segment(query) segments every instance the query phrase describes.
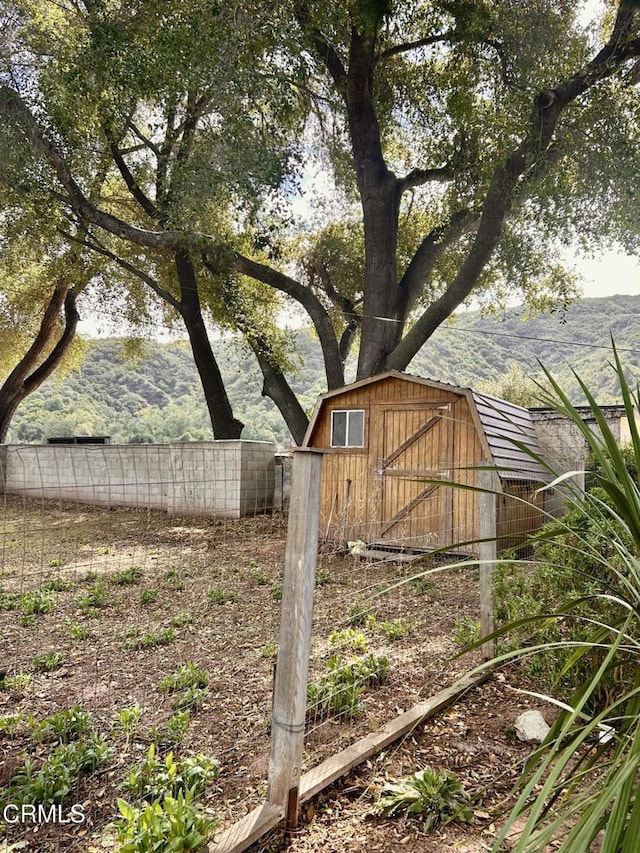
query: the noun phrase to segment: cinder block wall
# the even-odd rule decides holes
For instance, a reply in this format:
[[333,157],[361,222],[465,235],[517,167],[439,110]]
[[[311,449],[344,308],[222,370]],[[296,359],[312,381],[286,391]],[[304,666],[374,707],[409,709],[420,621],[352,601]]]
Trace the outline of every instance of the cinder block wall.
[[247,442],[241,440],[165,445],[3,445],[0,461],[0,474],[4,475],[4,490],[9,493],[98,504],[164,509],[173,514],[195,514],[218,515],[235,518],[268,510],[273,507],[274,473],[274,446],[266,442]]

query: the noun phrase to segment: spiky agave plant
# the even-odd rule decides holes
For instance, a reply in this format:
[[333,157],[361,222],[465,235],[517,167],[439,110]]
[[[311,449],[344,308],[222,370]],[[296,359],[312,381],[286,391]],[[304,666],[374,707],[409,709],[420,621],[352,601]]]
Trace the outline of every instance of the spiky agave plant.
[[[640,843],[640,492],[604,415],[585,383],[576,376],[590,407],[597,428],[591,430],[553,377],[545,371],[552,392],[555,409],[571,420],[581,432],[597,465],[596,483],[606,494],[606,498],[590,492],[584,496],[584,508],[596,528],[600,522],[610,538],[616,558],[602,565],[607,577],[607,591],[589,596],[593,603],[592,616],[580,616],[592,626],[587,638],[573,641],[570,634],[561,644],[572,647],[564,671],[580,666],[589,675],[565,704],[545,743],[534,753],[523,773],[519,796],[503,830],[496,837],[493,850],[498,852],[517,821],[526,820],[514,850],[518,853],[539,853],[553,839],[565,853],[588,853],[599,835],[600,853],[637,853]],[[618,354],[614,346],[614,363],[630,428],[631,445],[636,462],[640,464],[640,437],[635,419],[640,394],[631,392]],[[625,677],[616,680],[617,690],[604,693],[608,698],[603,704],[601,684],[615,668],[622,669]],[[562,613],[579,610],[585,599],[578,599],[564,603]],[[588,552],[598,547],[585,538],[575,546]],[[586,658],[594,664],[585,670]]]

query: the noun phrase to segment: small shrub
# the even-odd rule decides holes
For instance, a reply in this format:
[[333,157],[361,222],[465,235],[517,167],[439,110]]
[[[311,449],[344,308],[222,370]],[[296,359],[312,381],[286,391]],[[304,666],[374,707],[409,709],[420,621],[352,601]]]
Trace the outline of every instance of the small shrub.
[[155,589],[144,589],[140,594],[139,600],[142,605],[147,605],[153,603],[158,599],[159,595],[159,591]]
[[209,590],[207,593],[207,599],[210,606],[221,606],[229,603],[233,603],[237,601],[237,594],[223,590],[218,588],[218,589]]
[[203,795],[208,784],[219,777],[220,767],[218,760],[200,754],[177,762],[170,751],[164,760],[158,757],[155,745],[151,744],[146,757],[138,764],[131,768],[122,786],[124,790],[137,798],[141,798],[151,801],[168,795],[173,797],[188,791],[196,797]]
[[277,656],[278,648],[277,643],[273,642],[269,642],[261,647],[260,652],[261,656],[267,658],[272,658]]
[[206,670],[197,666],[193,661],[187,661],[181,664],[175,672],[162,678],[158,685],[158,689],[163,692],[177,692],[189,688],[203,688],[207,686],[208,682],[208,674]]
[[57,595],[54,590],[46,589],[41,589],[26,592],[20,595],[20,603],[23,610],[26,615],[36,615],[51,612],[54,608],[57,602]]
[[87,639],[91,636],[91,632],[89,628],[86,624],[81,623],[69,622],[68,625],[69,636],[73,639],[79,640],[83,640]]
[[469,807],[470,799],[455,774],[445,770],[435,770],[428,766],[394,783],[387,783],[381,791],[381,798],[372,811],[384,817],[394,817],[400,815],[419,818],[423,823],[426,832],[439,824],[457,820],[468,822],[472,820],[472,813]]
[[255,583],[259,585],[268,585],[271,583],[271,579],[266,573],[259,569],[253,571],[251,576]]
[[23,627],[27,628],[35,626],[37,622],[37,616],[34,614],[25,615],[21,616],[19,620],[19,624]]
[[17,737],[27,718],[22,714],[19,713],[0,717],[0,735],[10,739]]
[[36,672],[50,672],[60,667],[65,659],[64,653],[55,651],[50,651],[35,657],[32,662],[32,666]]
[[136,585],[140,583],[143,576],[143,572],[141,568],[137,566],[132,566],[127,569],[115,572],[111,579],[112,584],[121,586]]

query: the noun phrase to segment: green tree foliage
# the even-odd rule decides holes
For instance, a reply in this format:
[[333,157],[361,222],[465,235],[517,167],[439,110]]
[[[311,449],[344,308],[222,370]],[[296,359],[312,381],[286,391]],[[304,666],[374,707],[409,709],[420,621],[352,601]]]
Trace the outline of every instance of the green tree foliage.
[[[275,400],[298,441],[306,419],[284,375],[288,368],[286,340],[268,323],[278,310],[273,292],[305,309],[320,339],[328,388],[343,384],[345,357],[360,334],[357,375],[361,379],[387,368],[405,369],[438,327],[464,301],[474,296],[493,306],[521,293],[537,308],[574,295],[573,281],[553,257],[553,242],[578,237],[591,247],[615,239],[634,249],[638,232],[638,74],[640,9],[630,0],[610,4],[606,17],[586,21],[581,5],[569,0],[454,2],[450,0],[331,4],[318,0],[219,5],[211,0],[70,3],[13,0],[13,23],[3,44],[6,72],[0,92],[7,173],[15,175],[18,159],[41,206],[53,204],[85,230],[84,242],[145,284],[186,322],[203,382],[213,361],[203,336],[193,343],[205,315],[244,333],[264,373],[264,392]],[[320,162],[333,193],[304,229],[295,202],[304,159],[309,167]],[[93,198],[87,187],[98,170],[105,170],[109,186]],[[212,415],[226,403],[218,380],[216,394],[205,393]],[[239,429],[228,410],[227,427]]]

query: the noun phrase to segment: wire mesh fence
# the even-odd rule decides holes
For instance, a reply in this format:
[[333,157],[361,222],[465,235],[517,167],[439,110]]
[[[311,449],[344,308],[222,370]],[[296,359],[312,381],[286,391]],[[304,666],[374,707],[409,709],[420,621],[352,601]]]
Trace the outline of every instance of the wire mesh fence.
[[[287,499],[274,494],[274,468],[260,447],[222,448],[237,455],[211,459],[212,447],[105,447],[7,448],[3,463],[5,488],[1,516],[0,620],[4,641],[0,672],[0,763],[5,841],[40,851],[116,848],[140,829],[141,814],[160,801],[157,832],[170,832],[166,798],[178,802],[204,840],[213,819],[217,835],[267,800],[274,675],[280,618],[287,519],[278,509]],[[329,541],[319,527],[323,547],[315,573],[313,630],[304,720],[304,754],[297,778],[455,680],[479,658],[457,658],[462,647],[479,636],[479,571],[458,548],[435,553],[403,523],[437,524],[426,501],[412,507],[413,519],[401,519],[384,549],[364,528]],[[469,540],[468,529],[451,528],[451,537]],[[513,495],[523,517],[527,495]],[[45,812],[31,816],[33,804],[45,806]],[[117,799],[130,803],[118,815]]]

